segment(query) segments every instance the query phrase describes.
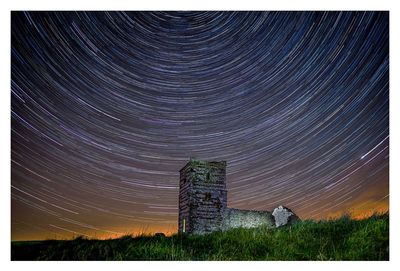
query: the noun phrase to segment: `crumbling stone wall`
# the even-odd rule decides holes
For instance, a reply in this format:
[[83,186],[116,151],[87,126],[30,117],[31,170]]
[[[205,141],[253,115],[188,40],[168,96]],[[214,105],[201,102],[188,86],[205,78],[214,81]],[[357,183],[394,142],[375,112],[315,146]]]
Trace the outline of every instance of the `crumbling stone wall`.
[[216,162],[210,162],[191,159],[180,171],[179,212],[178,230],[180,233],[197,234],[203,234],[215,231],[223,231],[238,227],[251,228],[260,226],[277,227],[288,224],[298,220],[298,218],[291,210],[281,206],[274,209],[273,213],[266,211],[256,211],[227,208],[226,171],[226,161]]
[[179,232],[183,232],[197,234],[207,233],[221,229],[223,221],[223,214],[227,204],[226,177],[226,162],[212,162],[200,161],[191,159],[185,167],[180,172],[181,179],[180,183],[179,208]]
[[275,227],[275,223],[274,218],[270,212],[266,211],[243,210],[239,209],[227,208],[224,213],[223,224],[222,230],[227,230],[240,227],[247,228],[252,228],[262,226],[270,227],[271,228]]
[[180,179],[179,200],[179,215],[178,226],[179,232],[187,232],[190,228],[189,214],[190,208],[190,200],[191,188],[191,184],[188,180],[189,176],[187,176],[186,167],[188,166],[185,166],[180,172]]

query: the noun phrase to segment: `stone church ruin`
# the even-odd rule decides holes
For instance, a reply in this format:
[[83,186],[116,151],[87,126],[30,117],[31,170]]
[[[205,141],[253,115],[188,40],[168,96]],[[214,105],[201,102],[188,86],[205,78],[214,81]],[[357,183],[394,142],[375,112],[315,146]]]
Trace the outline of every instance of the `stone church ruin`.
[[226,161],[203,161],[191,159],[180,171],[179,200],[179,213],[178,230],[180,233],[195,234],[204,234],[216,231],[225,231],[230,229],[239,227],[250,228],[261,226],[266,226],[272,228],[287,225],[299,220],[296,214],[286,207],[280,206],[274,209],[273,212],[235,209],[227,207],[226,172]]

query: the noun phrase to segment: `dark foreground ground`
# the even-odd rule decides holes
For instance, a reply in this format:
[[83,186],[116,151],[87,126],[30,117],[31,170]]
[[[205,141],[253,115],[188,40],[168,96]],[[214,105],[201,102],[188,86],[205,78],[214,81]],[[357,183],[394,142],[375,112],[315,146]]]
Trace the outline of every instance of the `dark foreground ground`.
[[170,237],[148,236],[133,237],[127,236],[118,239],[100,240],[95,240],[79,238],[67,241],[53,240],[11,243],[11,260],[389,260],[389,214],[383,215],[376,215],[364,220],[352,220],[346,217],[331,221],[302,221],[289,228],[273,229],[260,228],[252,229],[236,229],[226,232],[218,232],[203,236],[194,236],[174,235]]

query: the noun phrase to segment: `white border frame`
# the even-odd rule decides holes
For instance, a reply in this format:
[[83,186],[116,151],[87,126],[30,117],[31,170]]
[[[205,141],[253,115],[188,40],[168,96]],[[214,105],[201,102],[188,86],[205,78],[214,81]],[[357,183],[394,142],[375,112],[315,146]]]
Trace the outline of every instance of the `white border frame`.
[[[372,270],[379,268],[385,268],[394,269],[399,263],[400,252],[399,245],[399,194],[400,190],[399,185],[400,177],[397,165],[399,161],[399,116],[400,101],[399,96],[399,60],[400,44],[399,35],[400,19],[399,0],[336,0],[332,1],[314,0],[275,0],[271,1],[253,0],[237,1],[199,0],[190,2],[182,0],[147,0],[143,1],[103,0],[90,1],[78,0],[57,1],[45,0],[2,0],[0,4],[2,8],[0,17],[2,34],[1,51],[1,83],[2,89],[0,103],[1,116],[0,121],[2,130],[1,137],[1,160],[2,172],[0,204],[1,217],[4,218],[0,238],[1,242],[0,253],[2,270],[39,268],[43,270],[70,270],[71,268],[104,270],[108,271],[116,265],[120,269],[132,270],[132,268],[153,268],[159,270],[169,269],[182,270],[189,268],[196,270],[202,270],[210,268],[241,270],[245,268],[260,269],[291,268],[313,270],[338,270],[338,268]],[[390,262],[384,262],[118,262],[63,262],[59,264],[55,262],[10,262],[10,253],[11,223],[10,218],[11,207],[10,150],[11,133],[10,124],[10,84],[11,72],[10,45],[11,10],[390,10],[390,16],[390,138],[390,191],[389,203],[390,209]]]

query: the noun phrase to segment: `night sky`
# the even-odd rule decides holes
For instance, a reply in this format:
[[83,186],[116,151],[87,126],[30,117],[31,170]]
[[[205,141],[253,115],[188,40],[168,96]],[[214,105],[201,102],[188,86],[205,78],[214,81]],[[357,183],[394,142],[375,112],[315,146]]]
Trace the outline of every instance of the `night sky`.
[[177,232],[179,171],[191,157],[208,160],[227,160],[228,207],[269,211],[281,204],[290,208],[302,218],[323,219],[349,212],[357,218],[388,209],[389,187],[389,12],[11,12],[11,216],[12,240],[67,238],[80,235],[96,238],[105,238],[141,232]]

